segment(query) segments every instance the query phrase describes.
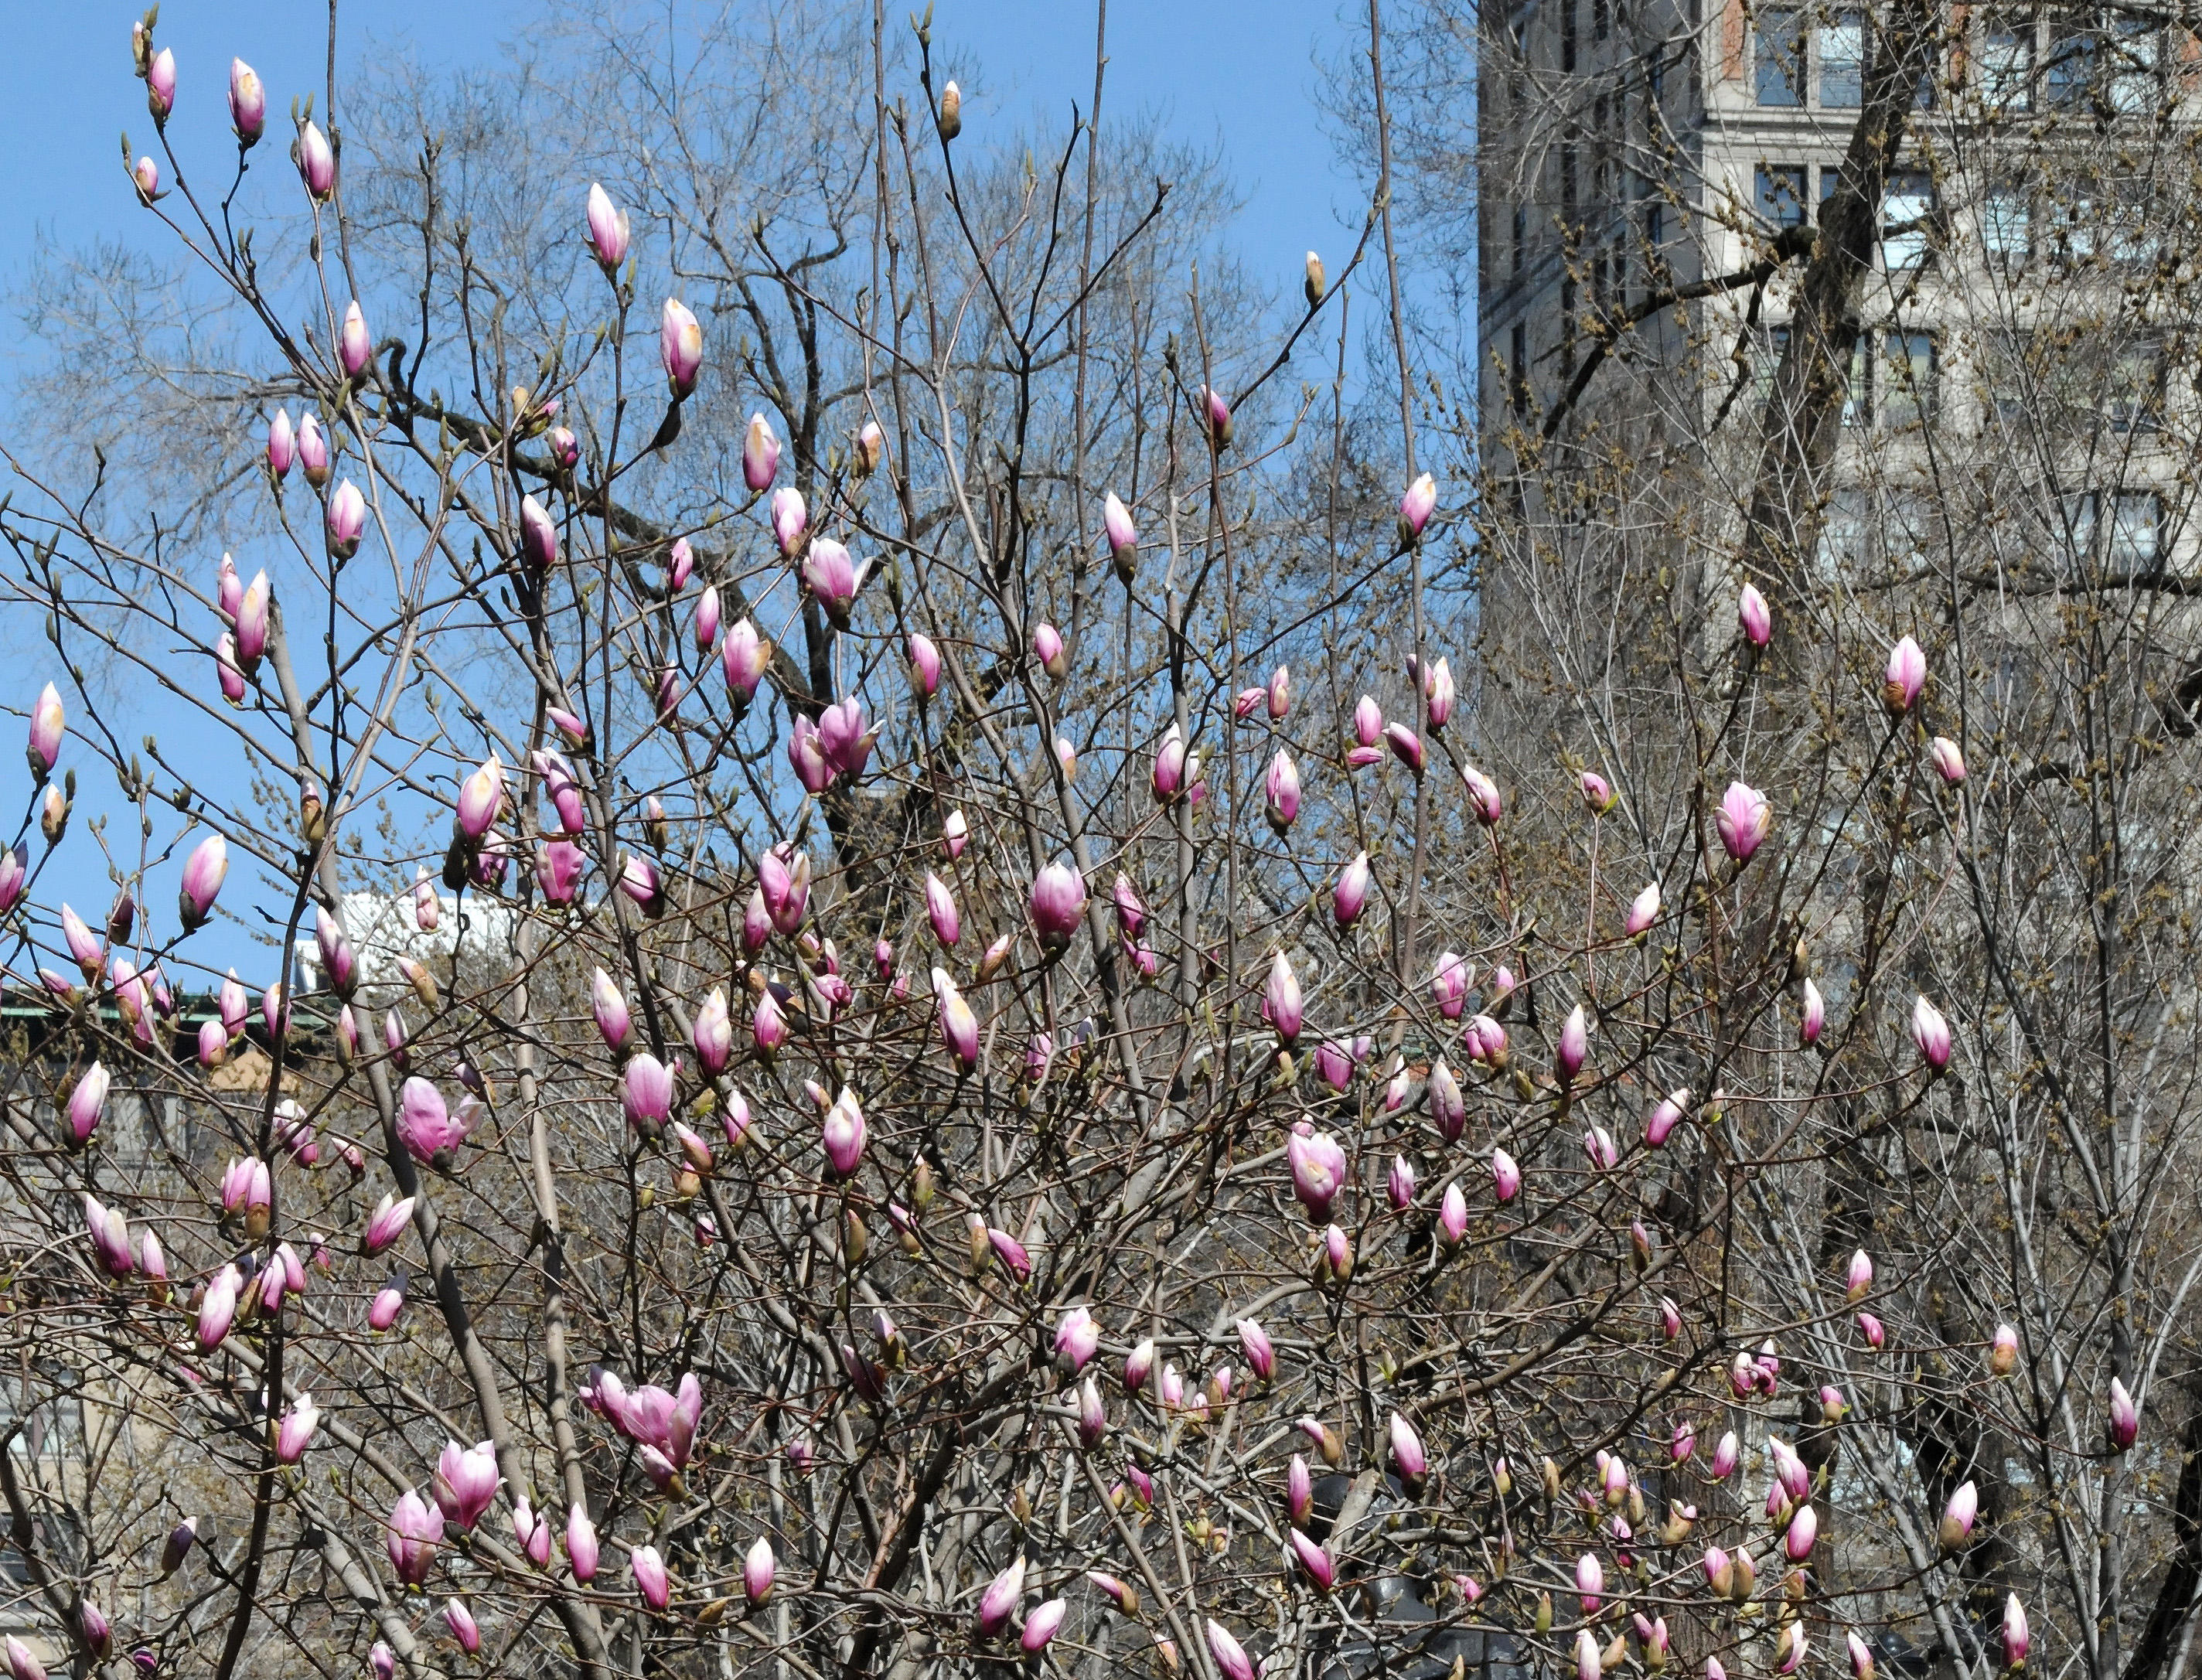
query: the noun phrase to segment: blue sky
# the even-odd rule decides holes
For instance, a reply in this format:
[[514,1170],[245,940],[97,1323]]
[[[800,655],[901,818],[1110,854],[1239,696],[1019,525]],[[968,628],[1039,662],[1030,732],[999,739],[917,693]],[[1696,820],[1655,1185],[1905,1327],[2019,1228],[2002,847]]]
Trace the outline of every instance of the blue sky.
[[[1355,61],[1364,38],[1365,11],[1345,0],[1110,0],[1104,121],[1151,114],[1183,140],[1221,151],[1245,205],[1225,239],[1285,297],[1296,293],[1303,254],[1310,246],[1338,258],[1358,227],[1365,189],[1337,161],[1318,97],[1323,63]],[[142,84],[131,74],[130,29],[143,7],[109,0],[0,0],[0,36],[11,44],[0,79],[0,215],[19,250],[79,247],[110,238],[170,255],[162,229],[138,208],[124,174],[118,138],[126,132],[141,151],[153,138]],[[1094,12],[1089,0],[935,0],[934,50],[957,65],[978,62],[966,121],[974,128],[992,111],[1008,127],[1040,121],[1060,132],[1074,100],[1082,112],[1091,101]],[[232,55],[252,62],[268,88],[270,144],[262,159],[280,166],[292,97],[323,84],[326,9],[304,0],[165,0],[157,36],[178,57],[180,105],[222,111]],[[542,8],[529,0],[341,0],[338,77],[371,54],[403,49],[433,67],[494,66],[503,41],[524,30]],[[110,776],[85,775],[72,836],[38,888],[43,903],[67,897],[88,916],[104,910],[110,891],[79,826],[116,797]],[[235,963],[252,982],[270,960],[241,930],[216,922],[191,940],[192,955],[219,968]],[[0,646],[26,655],[25,666],[52,657],[35,622],[0,624]],[[26,710],[42,675],[18,670],[19,695],[0,696],[0,704]],[[15,435],[36,417],[11,412],[0,395],[0,435]],[[164,922],[171,912],[172,868],[149,893]],[[0,286],[21,283],[26,257],[0,258]],[[17,349],[13,334],[0,334],[0,392]],[[889,0],[890,23],[902,27],[910,0]],[[250,889],[233,878],[226,902]]]

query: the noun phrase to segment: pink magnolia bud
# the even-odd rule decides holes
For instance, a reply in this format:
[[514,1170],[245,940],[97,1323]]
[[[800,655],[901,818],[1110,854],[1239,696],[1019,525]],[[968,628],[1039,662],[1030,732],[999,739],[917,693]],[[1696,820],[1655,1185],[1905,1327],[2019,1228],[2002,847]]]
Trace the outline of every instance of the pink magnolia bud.
[[839,628],[846,628],[857,590],[855,566],[845,546],[833,539],[821,537],[810,542],[802,565],[804,581],[829,620]]
[[243,1281],[235,1264],[226,1264],[210,1279],[202,1300],[194,1331],[200,1348],[209,1352],[220,1346],[228,1334],[236,1315]]
[[1314,1508],[1310,1472],[1304,1458],[1296,1453],[1291,1459],[1287,1473],[1287,1511],[1290,1522],[1295,1527],[1305,1526]]
[[1579,779],[1580,790],[1586,806],[1593,816],[1601,816],[1610,813],[1618,803],[1618,796],[1606,779],[1597,771],[1586,769],[1581,773]]
[[219,834],[208,836],[197,846],[185,864],[179,898],[179,916],[185,932],[192,931],[205,923],[226,877],[227,864],[226,840]]
[[769,502],[769,516],[777,546],[784,557],[792,560],[803,553],[808,542],[808,517],[806,504],[800,492],[792,486],[784,486],[774,492]]
[[531,494],[523,498],[520,510],[521,560],[539,577],[555,565],[558,560],[559,541],[556,526],[547,510]]
[[1670,1461],[1677,1465],[1686,1462],[1693,1456],[1695,1442],[1694,1426],[1687,1420],[1677,1420],[1673,1426],[1670,1442]]
[[1043,868],[1032,884],[1028,896],[1028,911],[1033,930],[1044,950],[1057,953],[1066,949],[1086,910],[1086,894],[1084,881],[1074,866],[1056,862]]
[[174,57],[172,50],[163,48],[151,56],[146,66],[144,74],[147,84],[149,109],[157,126],[164,124],[174,108],[177,76]]
[[1747,642],[1755,649],[1763,649],[1769,643],[1772,628],[1770,610],[1763,596],[1754,585],[1746,582],[1740,592],[1738,603],[1738,624]]
[[1522,1172],[1513,1158],[1504,1149],[1494,1147],[1493,1153],[1493,1171],[1495,1197],[1500,1204],[1510,1203],[1520,1192],[1522,1182]]
[[1624,923],[1624,934],[1632,939],[1644,937],[1658,918],[1661,906],[1661,892],[1657,882],[1653,882],[1642,889],[1632,902]]
[[1740,1461],[1740,1444],[1736,1432],[1732,1429],[1724,1433],[1716,1447],[1711,1466],[1715,1480],[1725,1480],[1734,1473]]
[[1494,826],[1503,816],[1503,802],[1496,783],[1473,766],[1464,766],[1463,771],[1463,782],[1471,811],[1479,822],[1487,827]]
[[1419,779],[1424,773],[1426,765],[1426,751],[1418,735],[1402,723],[1395,722],[1385,726],[1384,737],[1394,756]]
[[1601,1674],[1601,1657],[1597,1640],[1589,1629],[1586,1627],[1578,1631],[1575,1649],[1576,1680],[1599,1680]]
[[1466,1235],[1468,1211],[1464,1195],[1457,1182],[1448,1183],[1441,1199],[1438,1229],[1440,1237],[1449,1247],[1457,1247]]
[[1875,1270],[1871,1259],[1863,1249],[1855,1251],[1850,1260],[1846,1271],[1846,1301],[1853,1305],[1863,1299],[1872,1289]]
[[[286,477],[297,459],[297,445],[292,422],[287,410],[279,408],[268,424],[266,445],[266,459],[270,474],[279,481]],[[225,610],[234,612],[233,609],[225,603]]]
[[1276,1359],[1273,1343],[1267,1333],[1256,1320],[1242,1318],[1236,1321],[1234,1327],[1248,1365],[1260,1381],[1267,1382],[1274,1379],[1276,1369]]
[[111,1079],[103,1064],[95,1059],[79,1077],[68,1100],[66,1110],[71,1139],[79,1148],[89,1141],[103,1115]]
[[704,340],[702,329],[694,314],[678,299],[668,298],[662,308],[661,333],[661,357],[674,401],[684,401],[695,389],[703,361]]
[[2109,1384],[2107,1429],[2108,1438],[2114,1450],[2123,1452],[2129,1448],[2137,1438],[2139,1422],[2137,1408],[2121,1380],[2114,1376]]
[[1670,1093],[1657,1105],[1646,1124],[1646,1141],[1648,1147],[1661,1147],[1687,1113],[1692,1093],[1687,1087]]
[[1275,953],[1263,990],[1263,1013],[1281,1043],[1288,1050],[1298,1042],[1303,1023],[1303,1003],[1301,989],[1288,958],[1281,950]]
[[1108,1429],[1105,1409],[1094,1378],[1088,1375],[1081,1383],[1078,1398],[1077,1435],[1081,1446],[1089,1451],[1098,1446],[1105,1437]]
[[1399,504],[1398,527],[1401,547],[1405,548],[1422,535],[1435,508],[1437,498],[1437,490],[1433,475],[1424,471],[1410,485]]
[[622,1109],[628,1123],[646,1136],[653,1136],[670,1119],[674,1093],[674,1072],[649,1052],[638,1052],[628,1059],[622,1077]]
[[1938,1525],[1938,1541],[1944,1550],[1954,1552],[1962,1549],[1968,1541],[1977,1518],[1978,1496],[1975,1483],[1969,1479],[1958,1487],[1951,1496]]
[[1220,450],[1230,445],[1233,430],[1233,421],[1228,405],[1220,392],[1204,386],[1200,393],[1205,421],[1215,447]]
[[1128,587],[1136,572],[1139,534],[1126,506],[1112,490],[1105,498],[1104,513],[1104,533],[1114,566],[1120,579]]
[[954,948],[960,938],[960,916],[951,890],[929,869],[925,875],[923,895],[930,924],[936,938],[944,948]]
[[55,685],[49,681],[39,693],[31,716],[26,752],[36,786],[42,786],[56,764],[65,727],[65,711]]
[[2018,1595],[2014,1592],[2007,1596],[2001,1630],[2001,1636],[2006,1665],[2014,1671],[2024,1665],[2030,1649],[2030,1632],[2026,1615]]
[[1031,640],[1033,654],[1052,680],[1060,682],[1067,675],[1069,669],[1069,653],[1061,634],[1051,623],[1042,622],[1033,630]]
[[670,1583],[668,1572],[657,1547],[645,1543],[633,1547],[630,1553],[630,1567],[639,1594],[645,1604],[653,1611],[663,1611],[669,1602]]
[[445,1601],[443,1614],[446,1625],[462,1650],[470,1655],[479,1652],[481,1642],[478,1624],[462,1599],[454,1597]]
[[1294,762],[1288,752],[1281,747],[1269,765],[1266,781],[1266,805],[1268,820],[1274,831],[1281,836],[1289,829],[1299,812],[1302,793],[1300,778]]
[[853,1092],[845,1086],[825,1116],[821,1128],[822,1141],[834,1173],[844,1178],[854,1174],[861,1162],[868,1135],[865,1120]]
[[470,1094],[463,1098],[456,1111],[450,1109],[439,1088],[428,1080],[416,1076],[409,1077],[401,1087],[399,1112],[395,1125],[400,1141],[415,1160],[445,1172],[450,1170],[458,1147],[471,1129],[481,1110],[479,1101]]
[[1345,1050],[1334,1043],[1327,1040],[1317,1046],[1314,1058],[1318,1077],[1332,1090],[1343,1093],[1351,1082],[1353,1066],[1351,1059]]
[[1295,1195],[1313,1219],[1326,1220],[1348,1176],[1348,1164],[1343,1150],[1329,1133],[1316,1130],[1309,1123],[1302,1121],[1286,1138],[1287,1164]]
[[936,966],[931,972],[943,1043],[964,1072],[975,1069],[979,1056],[979,1023],[950,975]]
[[745,1554],[743,1572],[745,1595],[751,1605],[762,1605],[769,1598],[776,1576],[776,1560],[768,1537],[761,1535]]
[[327,484],[331,475],[332,456],[327,435],[315,413],[307,410],[302,415],[297,432],[297,451],[298,463],[309,485],[318,489]]
[[593,1580],[600,1563],[600,1548],[598,1536],[584,1505],[576,1502],[570,1507],[565,1536],[566,1550],[576,1581],[585,1585]]
[[1953,1041],[1946,1020],[1922,993],[1916,999],[1911,1021],[1911,1035],[1919,1052],[1933,1074],[1939,1075],[1946,1069],[1952,1057]]
[[1857,1323],[1862,1335],[1871,1350],[1877,1352],[1884,1347],[1886,1336],[1885,1328],[1878,1317],[1869,1312],[1861,1311],[1857,1316]]
[[1384,725],[1381,710],[1372,697],[1364,694],[1357,700],[1352,716],[1352,725],[1356,741],[1363,748],[1373,748],[1382,737]]
[[478,842],[486,834],[502,811],[503,801],[503,771],[498,756],[494,752],[462,781],[456,806],[456,825],[462,837]]
[[609,275],[626,261],[631,245],[631,224],[627,212],[616,207],[601,184],[592,182],[586,197],[586,237],[598,264]]
[[349,304],[340,326],[337,345],[339,362],[348,377],[356,380],[362,378],[371,364],[374,341],[365,321],[361,304],[355,299]]
[[1188,782],[1189,756],[1177,724],[1172,722],[1165,730],[1155,756],[1150,781],[1156,800],[1167,805],[1184,793]]
[[1151,1339],[1143,1339],[1127,1357],[1122,1375],[1124,1387],[1128,1394],[1135,1395],[1141,1392],[1152,1371],[1156,1357],[1156,1347]]
[[1263,707],[1266,700],[1266,690],[1259,687],[1251,687],[1239,692],[1233,704],[1233,718],[1242,721],[1249,718]]
[[1387,1191],[1388,1203],[1395,1211],[1405,1211],[1413,1203],[1416,1188],[1416,1171],[1409,1158],[1403,1154],[1395,1156],[1387,1180]]
[[1924,654],[1914,639],[1906,634],[1891,649],[1881,693],[1885,705],[1892,714],[1901,717],[1916,704],[1927,681],[1927,667]]
[[1816,1045],[1824,1030],[1825,1018],[1824,999],[1815,982],[1808,977],[1803,983],[1799,1021],[1799,1040],[1802,1046],[1808,1048]]
[[1448,950],[1438,956],[1428,988],[1432,1001],[1445,1020],[1458,1020],[1464,1010],[1466,999],[1473,976],[1471,964],[1462,955]]
[[[329,498],[326,520],[327,544],[331,553],[339,559],[347,559],[357,552],[364,533],[368,512],[362,494],[348,478],[341,482]],[[238,643],[240,654],[245,653],[246,647],[241,616]]]
[[1456,689],[1447,659],[1441,657],[1424,672],[1423,686],[1427,719],[1433,732],[1442,731],[1450,717],[1456,698]]
[[1556,1068],[1563,1084],[1573,1080],[1581,1071],[1587,1058],[1587,1022],[1584,1007],[1579,1003],[1571,1011],[1563,1024],[1556,1051]]
[[1802,1563],[1809,1558],[1816,1542],[1818,1530],[1818,1518],[1814,1506],[1808,1502],[1799,1506],[1791,1518],[1784,1536],[1785,1555],[1793,1563]]
[[1351,928],[1358,920],[1365,906],[1372,886],[1372,873],[1366,851],[1359,853],[1340,875],[1333,893],[1334,915],[1339,928]]
[[274,1453],[280,1462],[289,1465],[297,1464],[318,1429],[321,1413],[309,1394],[301,1394],[296,1404],[283,1416],[276,1429]]
[[1604,1588],[1604,1578],[1602,1563],[1595,1553],[1587,1552],[1578,1556],[1574,1571],[1575,1580],[1583,1614],[1587,1617],[1594,1616],[1599,1609]]
[[259,75],[241,59],[233,57],[230,68],[228,97],[233,127],[243,150],[256,144],[264,132],[266,111],[266,93]]
[[721,622],[721,601],[718,589],[713,586],[705,588],[698,600],[693,622],[693,633],[699,653],[708,654],[716,640]]
[[309,198],[317,203],[327,203],[333,196],[336,186],[336,161],[327,138],[315,123],[309,121],[302,127],[293,150],[293,158]]
[[1428,1462],[1422,1440],[1412,1424],[1401,1413],[1395,1410],[1390,1414],[1389,1441],[1391,1457],[1396,1474],[1411,1492],[1417,1488],[1428,1472]]
[[1716,825],[1727,853],[1739,864],[1747,862],[1768,835],[1772,818],[1771,808],[1761,793],[1738,781],[1729,785],[1716,813]]
[[1930,741],[1930,755],[1936,770],[1946,786],[1957,786],[1966,780],[1966,769],[1961,751],[1956,742],[1938,734]]
[[921,698],[930,698],[939,691],[941,676],[941,656],[932,640],[921,633],[912,633],[908,639],[907,651],[911,669],[913,686]]
[[752,697],[770,663],[773,645],[759,634],[751,620],[744,616],[727,631],[721,653],[721,663],[730,693],[743,705]]
[[1465,1100],[1457,1079],[1441,1057],[1433,1064],[1425,1093],[1431,1117],[1441,1136],[1449,1143],[1458,1141],[1464,1126]]
[[[1239,1642],[1216,1620],[1210,1618],[1205,1621],[1204,1633],[1205,1642],[1221,1680],[1255,1680],[1256,1670],[1252,1661]],[[1220,406],[1211,396],[1211,404]]]
[[131,169],[132,178],[143,203],[149,206],[165,196],[161,185],[160,168],[156,160],[147,155],[139,156]]
[[409,1223],[415,1208],[415,1198],[409,1196],[397,1200],[386,1193],[368,1222],[363,1239],[363,1251],[370,1256],[380,1253],[395,1242]]
[[569,473],[578,464],[580,458],[579,439],[572,430],[563,426],[551,427],[546,438],[552,457],[559,469]]
[[1294,1525],[1288,1532],[1289,1545],[1293,1556],[1313,1585],[1320,1591],[1328,1593],[1335,1583],[1335,1567],[1328,1552]]
[[1991,1374],[1999,1378],[2008,1376],[2015,1368],[2019,1351],[2018,1338],[2016,1329],[2008,1324],[1999,1324],[1994,1333],[1987,1363]]
[[981,1640],[995,1638],[1006,1628],[1022,1598],[1026,1563],[1022,1553],[983,1590],[975,1614],[975,1632]]

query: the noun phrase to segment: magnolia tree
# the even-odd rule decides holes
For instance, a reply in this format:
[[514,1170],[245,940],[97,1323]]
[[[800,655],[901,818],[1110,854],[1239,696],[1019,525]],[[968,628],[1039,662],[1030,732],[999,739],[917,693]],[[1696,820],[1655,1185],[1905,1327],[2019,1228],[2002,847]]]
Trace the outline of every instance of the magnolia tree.
[[[353,154],[298,101],[290,168],[268,169],[267,95],[242,62],[219,95],[180,74],[148,17],[134,40],[157,138],[129,176],[240,333],[230,367],[187,380],[218,489],[185,522],[26,466],[4,521],[15,614],[48,639],[25,684],[32,810],[0,874],[19,1033],[7,1109],[6,1337],[20,1404],[0,1471],[40,1643],[9,1642],[15,1680],[57,1661],[84,1672],[756,1671],[780,1677],[1131,1667],[1204,1679],[1501,1668],[1872,1672],[1911,1636],[1975,1674],[2028,1660],[2029,1615],[2088,1616],[2068,1595],[1976,1600],[1975,1483],[1905,1446],[1904,1419],[1926,1400],[2032,1440],[2045,1479],[2134,1500],[2145,1380],[2089,1328],[2027,1349],[1987,1288],[1939,1300],[1931,1359],[1914,1329],[1940,1249],[1914,1230],[1894,1263],[1806,1214],[1833,1124],[1975,1148],[1959,1020],[1855,884],[1942,876],[1968,786],[1918,643],[1882,644],[1871,682],[1800,675],[1786,619],[1748,586],[1676,638],[1657,678],[1690,745],[1636,787],[1589,740],[1500,780],[1454,680],[1465,501],[1422,469],[1384,174],[1361,245],[1278,318],[1220,287],[1162,188],[1119,171],[1089,110],[1038,168],[992,161],[929,38],[822,34],[817,85],[873,89],[810,169],[763,180],[724,134],[539,183],[543,238],[477,233],[431,137],[363,111]],[[1342,402],[1355,290],[1391,321],[1404,404],[1388,425]],[[1858,744],[1905,803],[1867,860],[1824,819]],[[1316,333],[1336,346],[1331,385],[1283,393],[1279,375]],[[104,823],[70,820],[87,777],[122,790]],[[46,881],[105,875],[113,902],[64,904]],[[275,174],[258,243],[232,204]],[[270,939],[243,980],[203,954]],[[1654,799],[1688,813],[1648,847]]]

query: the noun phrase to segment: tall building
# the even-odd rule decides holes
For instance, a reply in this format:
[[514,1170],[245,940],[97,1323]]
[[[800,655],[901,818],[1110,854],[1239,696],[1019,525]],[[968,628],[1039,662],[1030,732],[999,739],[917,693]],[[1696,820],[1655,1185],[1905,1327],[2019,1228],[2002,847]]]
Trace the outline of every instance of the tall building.
[[[2139,575],[2186,558],[2193,388],[2181,375],[2195,315],[2197,44],[2190,31],[2120,9],[1958,6],[1943,13],[1934,73],[1922,83],[1908,145],[1887,184],[1874,273],[1857,305],[1859,334],[1836,462],[1819,496],[1821,561],[1840,577],[1972,551],[1998,564],[2047,545]],[[1658,506],[1665,530],[1682,541],[1728,542],[1757,461],[1771,370],[1786,348],[1792,290],[1856,127],[1878,15],[1851,5],[1748,5],[1745,0],[1505,0],[1484,13],[1479,78],[1481,436],[1485,461],[1534,528],[1581,496],[1602,505]]]

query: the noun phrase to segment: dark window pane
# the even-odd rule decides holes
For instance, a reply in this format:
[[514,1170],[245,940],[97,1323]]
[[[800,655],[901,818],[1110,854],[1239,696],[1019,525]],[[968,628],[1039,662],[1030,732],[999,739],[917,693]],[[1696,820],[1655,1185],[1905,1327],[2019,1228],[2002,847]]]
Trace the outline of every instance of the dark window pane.
[[1792,108],[1804,104],[1805,44],[1801,16],[1794,11],[1769,10],[1759,15],[1755,51],[1756,96],[1759,106]]
[[1773,227],[1787,228],[1802,225],[1806,220],[1805,167],[1799,164],[1761,164],[1756,171],[1756,203],[1758,215]]
[[1981,86],[1982,101],[1992,109],[2005,111],[2025,111],[2032,109],[2034,48],[2034,35],[2032,22],[2021,20],[1993,20],[1982,31],[1981,50]]

